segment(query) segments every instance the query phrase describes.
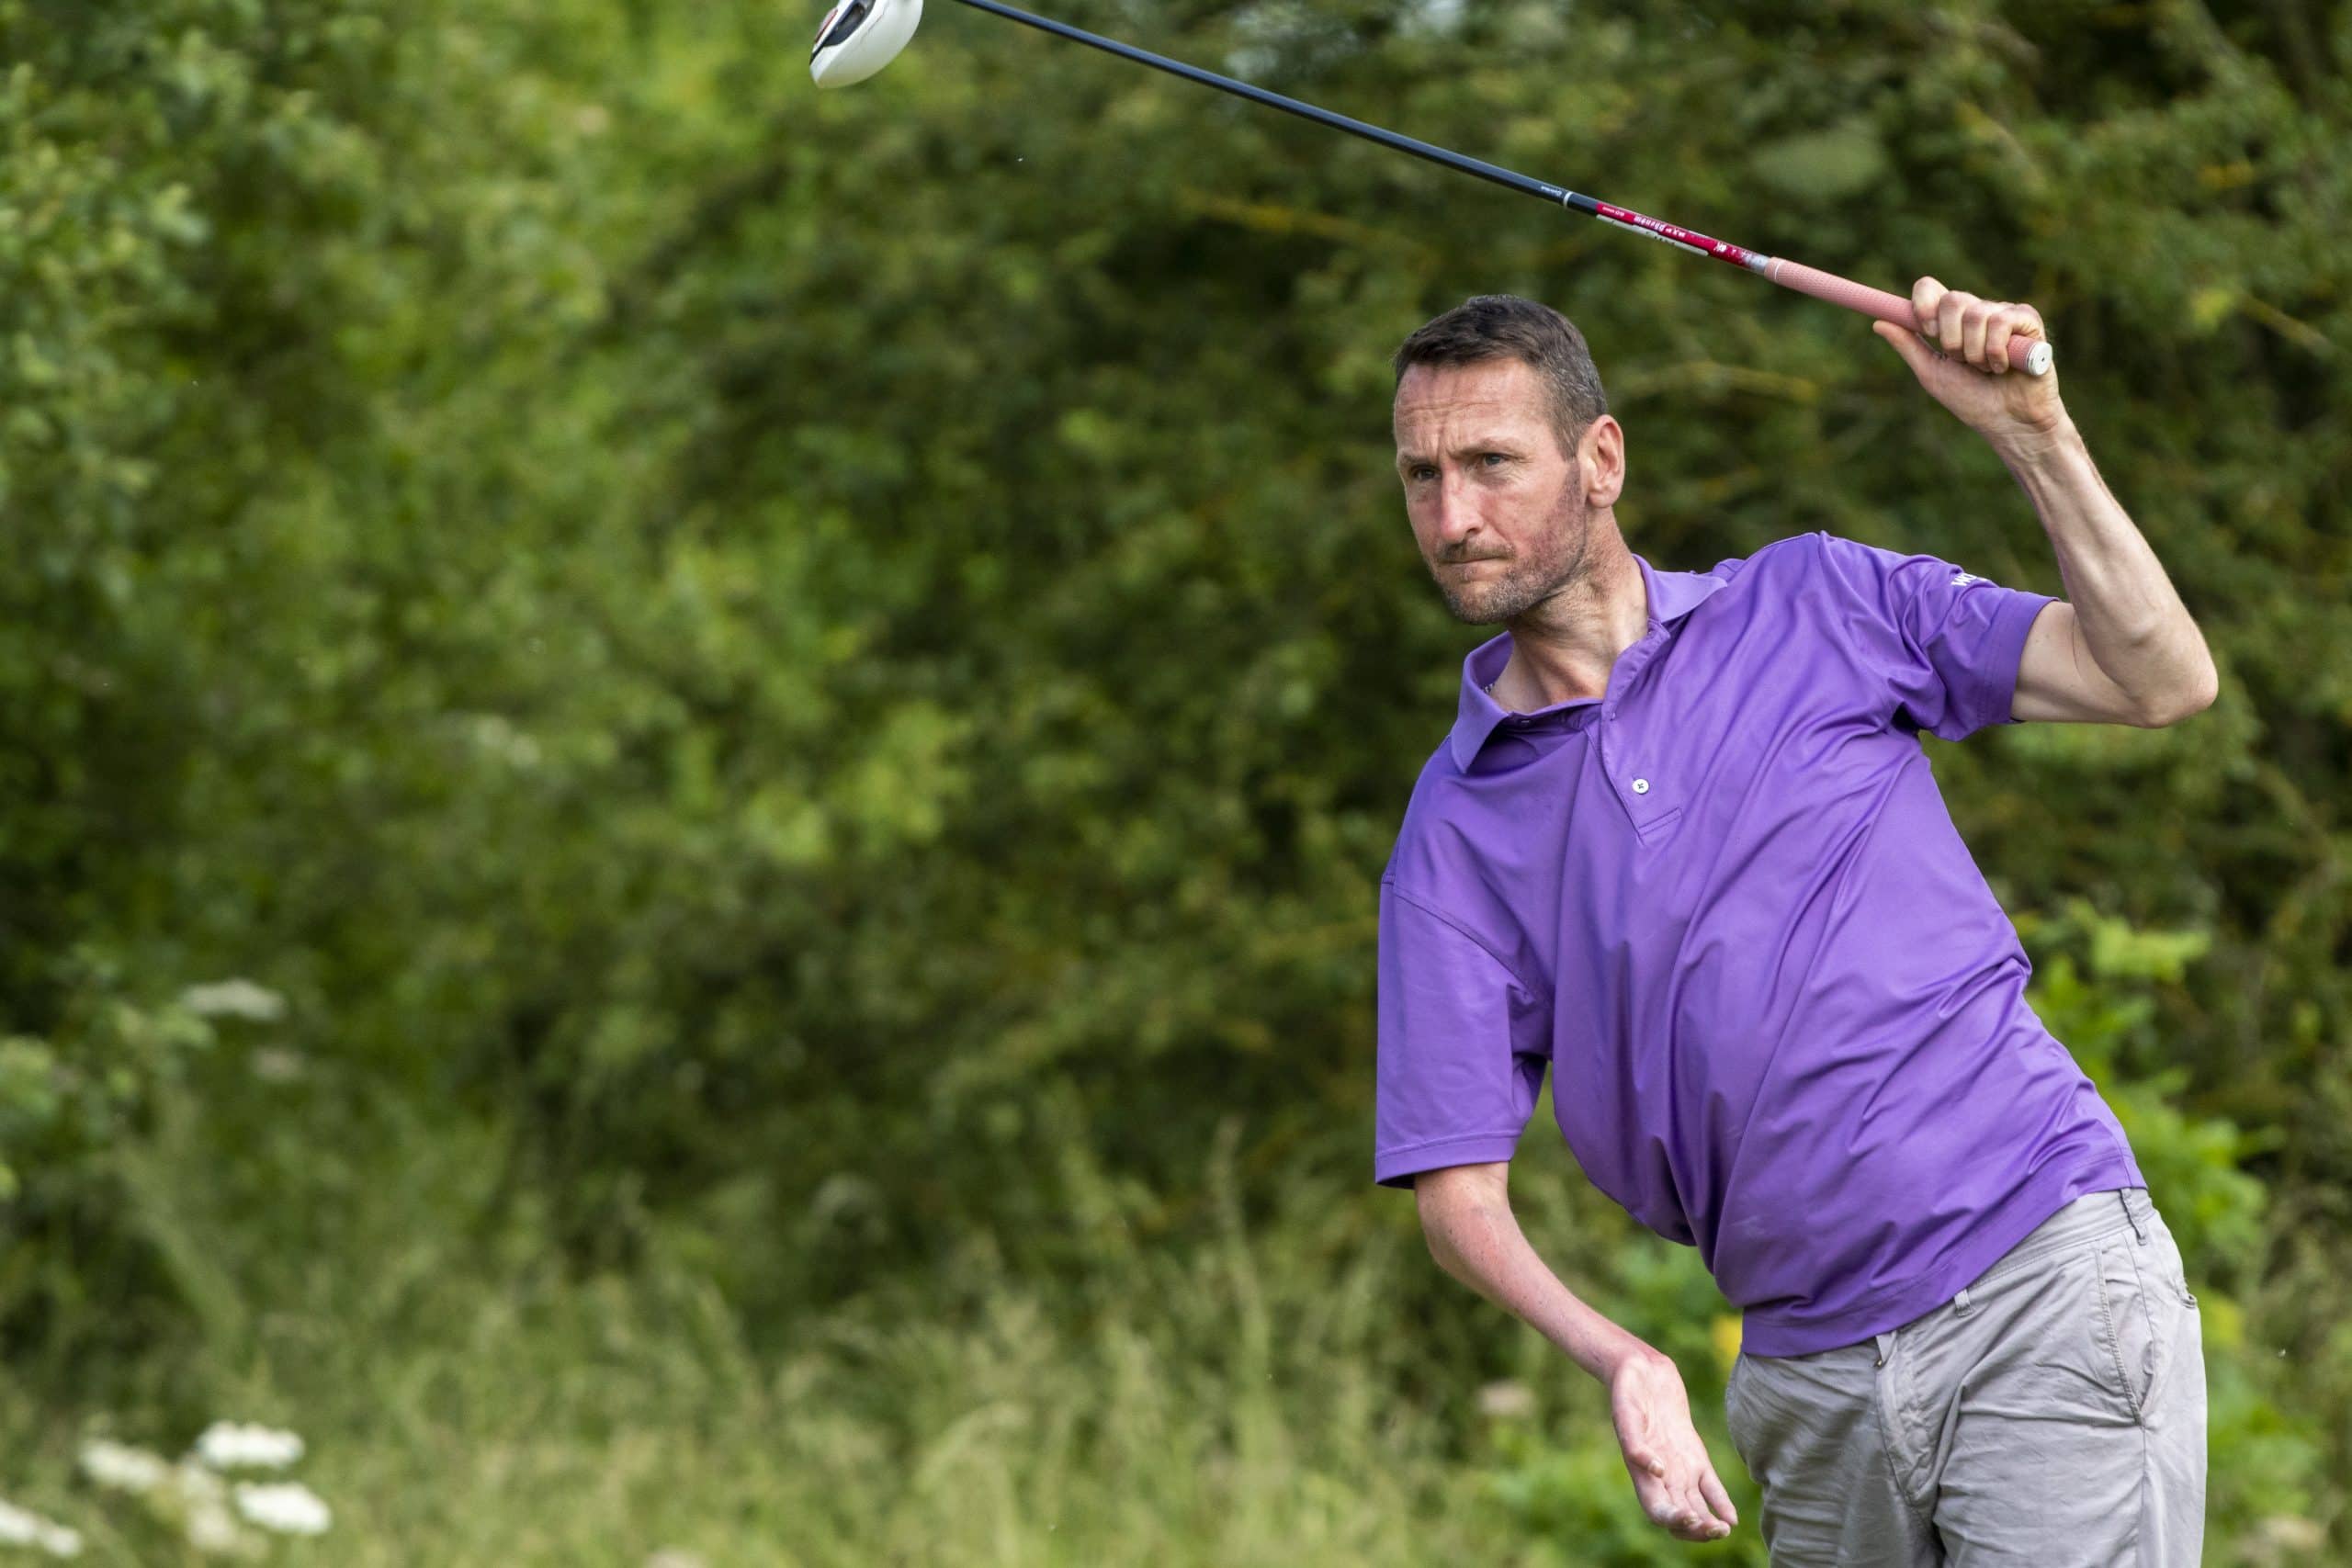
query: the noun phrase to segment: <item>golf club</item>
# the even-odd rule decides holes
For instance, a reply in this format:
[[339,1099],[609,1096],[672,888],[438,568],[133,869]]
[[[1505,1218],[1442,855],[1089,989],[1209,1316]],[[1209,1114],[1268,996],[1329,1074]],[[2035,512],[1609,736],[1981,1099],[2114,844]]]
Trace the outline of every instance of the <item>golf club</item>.
[[[1804,265],[1767,255],[1230,78],[989,0],[959,0],[966,5],[1308,119],[1579,212],[1689,252],[1735,265],[1793,290],[1916,332],[1917,320],[1908,299]],[[922,0],[839,0],[820,24],[810,62],[812,78],[821,89],[863,82],[887,66],[910,40],[921,18]],[[2047,373],[2054,358],[2049,342],[2012,337],[2007,345],[2010,365],[2033,376]]]

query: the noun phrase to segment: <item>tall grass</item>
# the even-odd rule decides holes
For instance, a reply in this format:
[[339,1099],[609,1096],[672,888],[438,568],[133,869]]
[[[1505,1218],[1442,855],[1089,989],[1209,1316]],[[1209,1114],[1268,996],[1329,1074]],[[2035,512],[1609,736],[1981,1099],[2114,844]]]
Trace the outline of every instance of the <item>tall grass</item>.
[[[111,1407],[39,1410],[20,1385],[0,1420],[16,1497],[85,1529],[96,1562],[198,1562],[191,1549],[73,1478],[74,1447],[94,1426],[175,1452],[197,1414],[278,1422],[309,1439],[302,1476],[336,1511],[329,1539],[274,1546],[284,1560],[362,1564],[643,1563],[664,1549],[716,1564],[1390,1563],[1604,1561],[1520,1529],[1491,1483],[1476,1384],[1435,1374],[1431,1350],[1495,1310],[1457,1289],[1459,1321],[1404,1321],[1407,1276],[1433,1267],[1392,1204],[1363,1204],[1337,1179],[1307,1182],[1253,1231],[1234,1192],[1230,1146],[1206,1155],[1212,1209],[1188,1245],[1146,1241],[1101,1173],[1074,1154],[1061,1179],[1091,1261],[1078,1280],[1025,1280],[1006,1268],[993,1237],[978,1235],[922,1276],[878,1277],[867,1296],[803,1323],[748,1323],[664,1237],[632,1276],[569,1277],[539,1242],[528,1204],[481,1225],[495,1166],[488,1134],[432,1161],[342,1188],[342,1238],[288,1273],[267,1237],[236,1238],[232,1190],[182,1184],[173,1219],[211,1243],[220,1344],[187,1386],[122,1378]],[[1577,1422],[1605,1439],[1605,1402],[1587,1382]],[[1620,1470],[1623,1511],[1641,1525]]]
[[[563,1266],[537,1204],[499,1195],[500,1135],[382,1114],[378,1133],[257,1217],[255,1185],[303,1180],[283,1161],[223,1168],[215,1137],[187,1119],[168,1120],[126,1179],[149,1224],[172,1225],[204,1318],[203,1353],[121,1367],[75,1391],[20,1370],[0,1371],[0,1494],[83,1531],[88,1562],[175,1565],[203,1562],[175,1531],[74,1476],[76,1445],[99,1431],[176,1454],[209,1419],[266,1420],[306,1437],[301,1475],[335,1510],[325,1540],[270,1542],[268,1561],[368,1565],[684,1562],[719,1564],[1531,1564],[1764,1563],[1756,1494],[1720,1427],[1720,1371],[1736,1337],[1694,1254],[1645,1237],[1585,1186],[1562,1151],[1532,1138],[1514,1170],[1514,1199],[1532,1239],[1582,1295],[1674,1356],[1743,1522],[1730,1540],[1702,1547],[1672,1540],[1639,1515],[1599,1389],[1533,1334],[1432,1271],[1403,1195],[1370,1192],[1355,1168],[1321,1170],[1314,1158],[1253,1211],[1239,1194],[1233,1132],[1204,1154],[1200,1190],[1178,1209],[1112,1179],[1076,1144],[1049,1177],[1073,1268],[1047,1278],[1007,1263],[1041,1250],[981,1232],[917,1270],[878,1253],[867,1290],[821,1313],[770,1323],[721,1296],[703,1261],[717,1237],[683,1221],[656,1226],[632,1270],[583,1275]],[[2207,1347],[2216,1408],[2214,1564],[2308,1562],[2334,1496],[2264,1391],[2281,1362],[2233,1329]],[[320,1148],[315,1127],[288,1147]]]

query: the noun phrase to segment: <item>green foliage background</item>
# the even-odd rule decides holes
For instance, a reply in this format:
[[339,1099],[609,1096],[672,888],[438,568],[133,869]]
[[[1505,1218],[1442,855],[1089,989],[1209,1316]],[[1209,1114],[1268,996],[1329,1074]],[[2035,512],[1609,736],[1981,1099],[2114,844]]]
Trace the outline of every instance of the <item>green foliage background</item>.
[[[1855,319],[1388,153],[944,4],[886,77],[820,96],[803,67],[815,12],[727,0],[0,0],[0,1492],[79,1524],[108,1560],[174,1562],[184,1548],[73,1479],[75,1442],[99,1429],[174,1450],[216,1414],[285,1421],[311,1438],[339,1562],[639,1562],[666,1544],[718,1562],[1762,1562],[1752,1494],[1719,1428],[1726,1309],[1698,1265],[1593,1196],[1538,1119],[1513,1186],[1537,1244],[1580,1292],[1677,1358],[1747,1523],[1718,1547],[1683,1547],[1642,1521],[1590,1382],[1428,1263],[1408,1204],[1368,1182],[1375,883],[1417,768],[1443,732],[1468,641],[1426,582],[1387,470],[1387,355],[1413,325],[1474,291],[1535,294],[1584,326],[1630,436],[1627,538],[1657,564],[1697,568],[1805,528],[1945,554],[2014,585],[2062,589],[2017,487]],[[2210,1562],[2329,1562],[2352,1551],[2352,1332],[2337,1304],[2352,1247],[2351,554],[2346,542],[2352,7],[2339,3],[1532,5],[1069,0],[1069,19],[1711,231],[1898,288],[1921,272],[2044,311],[2075,417],[2203,626],[2225,676],[2215,707],[2170,731],[2029,725],[1931,750],[1955,815],[2037,959],[2036,1004],[2123,1115],[2203,1299],[2213,1421]]]

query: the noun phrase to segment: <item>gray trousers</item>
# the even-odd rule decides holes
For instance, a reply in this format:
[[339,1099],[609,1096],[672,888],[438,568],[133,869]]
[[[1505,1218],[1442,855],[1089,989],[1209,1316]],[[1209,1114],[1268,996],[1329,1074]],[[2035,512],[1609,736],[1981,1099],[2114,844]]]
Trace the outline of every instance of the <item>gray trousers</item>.
[[2176,1243],[2143,1188],[2082,1195],[2068,1202],[1946,1304],[1871,1341],[1792,1358],[1737,1357],[1725,1397],[1732,1443],[1762,1490],[1761,1529],[1775,1568],[1887,1568],[2132,1565],[2135,1568],[2191,1568],[2200,1561],[2206,1470],[2206,1397],[2199,1315]]

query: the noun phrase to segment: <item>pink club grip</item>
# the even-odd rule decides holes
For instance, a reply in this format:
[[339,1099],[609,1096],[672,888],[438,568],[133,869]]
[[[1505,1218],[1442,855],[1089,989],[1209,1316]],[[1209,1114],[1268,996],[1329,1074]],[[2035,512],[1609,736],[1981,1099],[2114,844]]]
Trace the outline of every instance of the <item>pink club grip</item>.
[[[1770,280],[1797,291],[1917,332],[1917,317],[1907,299],[1786,259],[1771,258],[1760,268]],[[2012,367],[2037,376],[2046,373],[2053,361],[2052,350],[2047,341],[2013,336],[2007,346]]]

